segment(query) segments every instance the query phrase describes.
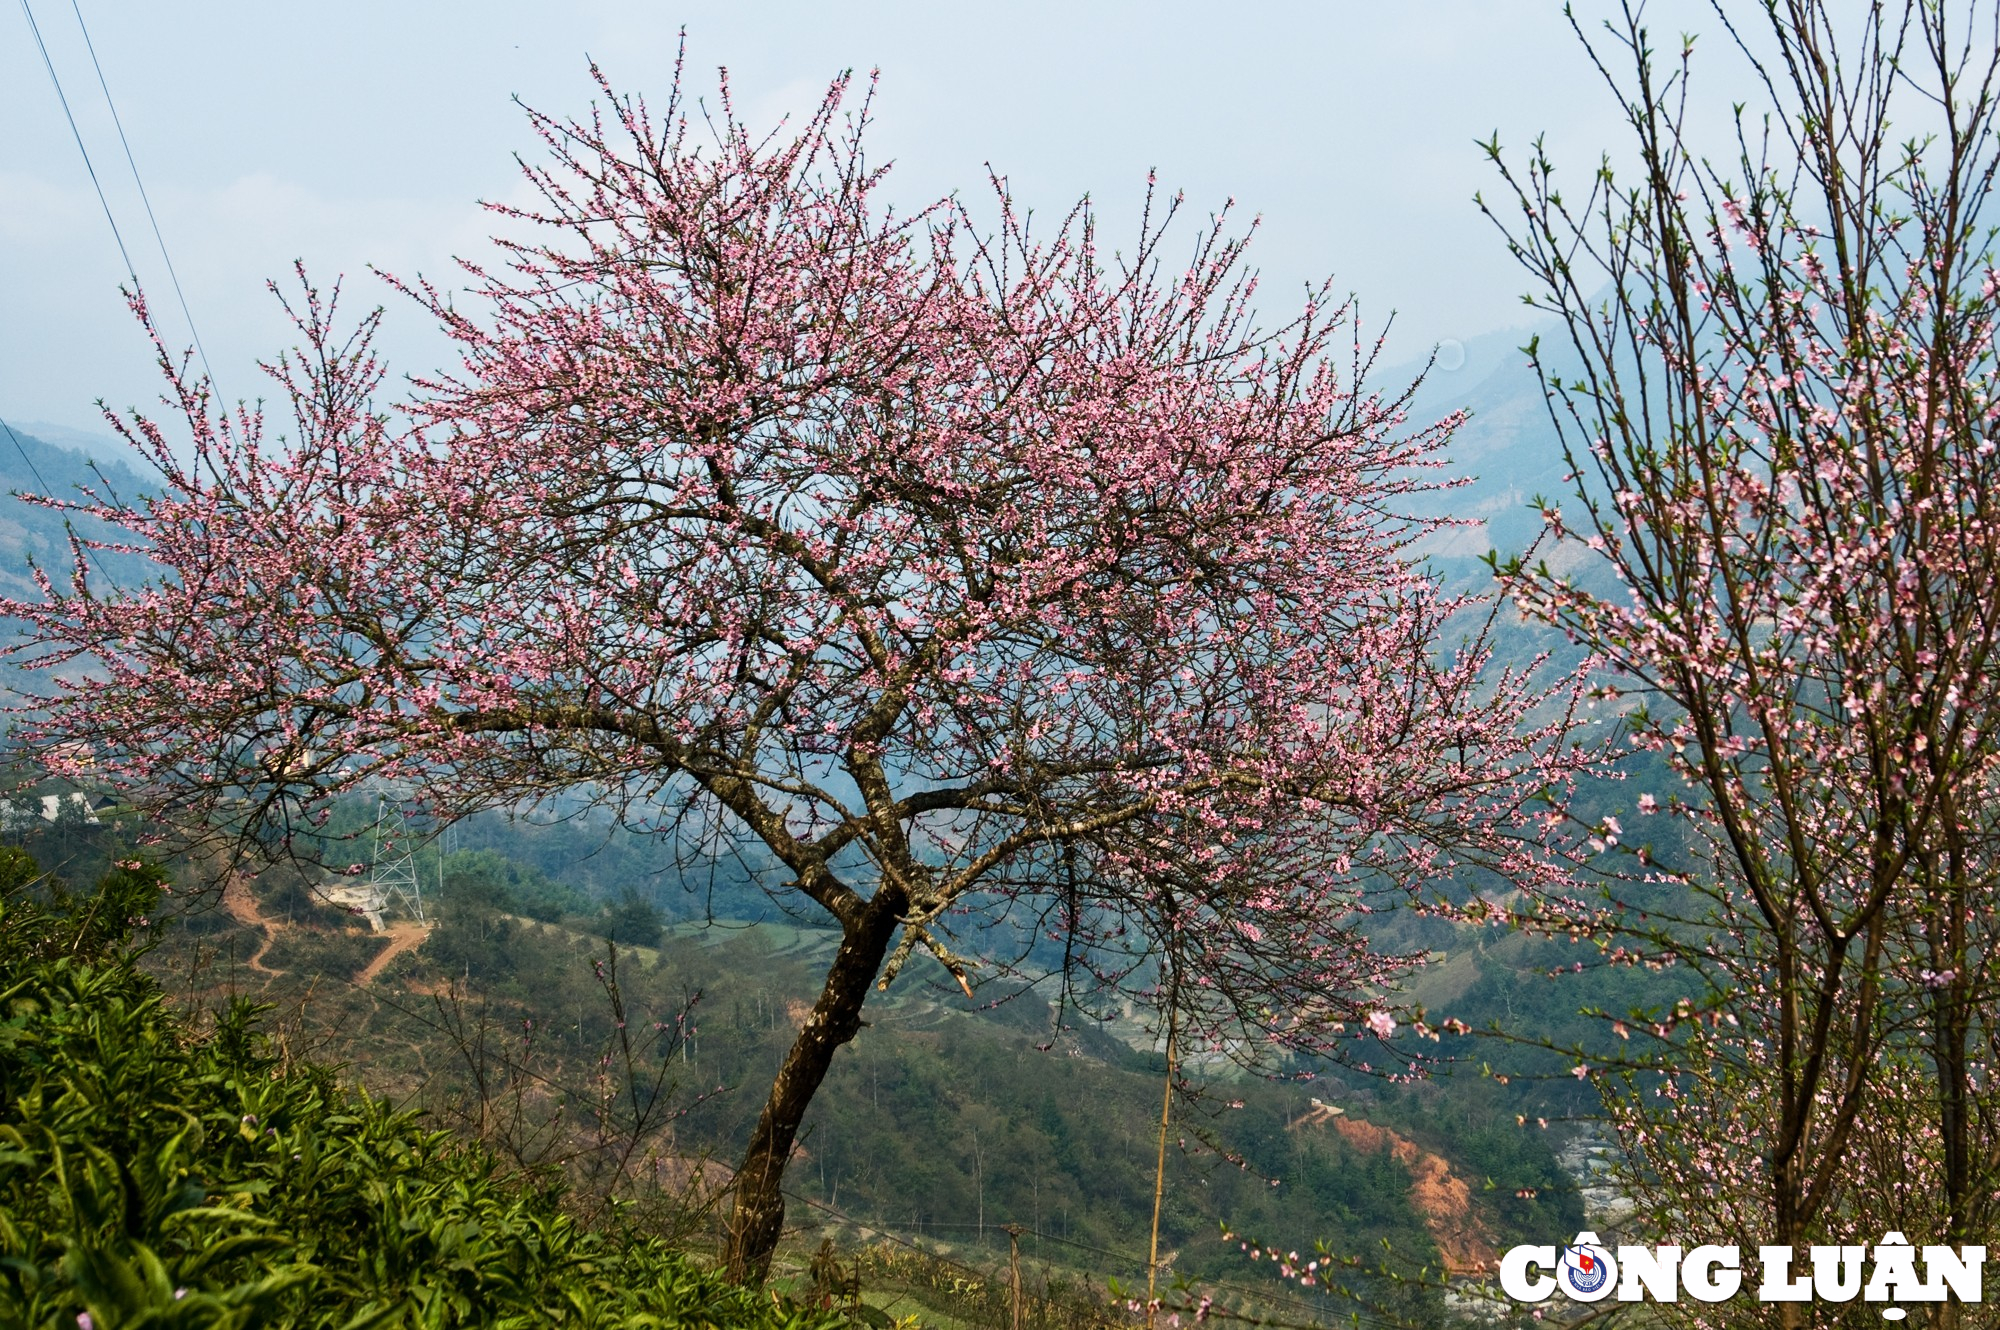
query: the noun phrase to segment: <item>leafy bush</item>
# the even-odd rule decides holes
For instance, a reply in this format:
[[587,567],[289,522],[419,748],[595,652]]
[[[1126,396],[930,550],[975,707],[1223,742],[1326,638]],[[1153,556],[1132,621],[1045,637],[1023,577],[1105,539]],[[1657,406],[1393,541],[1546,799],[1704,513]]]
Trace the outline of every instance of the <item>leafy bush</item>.
[[664,932],[663,912],[655,905],[627,887],[616,901],[609,904],[599,919],[597,929],[599,935],[620,945],[652,947],[657,946]]
[[457,851],[444,859],[444,906],[481,913],[514,912],[546,923],[588,911],[591,902],[571,885],[550,878],[538,868],[511,860],[491,849]]
[[0,849],[0,1325],[90,1330],[184,1326],[254,1327],[669,1326],[810,1330],[828,1314],[765,1300],[689,1263],[653,1238],[584,1230],[553,1195],[499,1175],[492,1158],[368,1097],[343,1091],[326,1068],[281,1064],[258,1031],[258,1007],[238,1002],[204,1036],[164,1005],[158,988],[135,966],[131,934],[157,905],[163,878],[128,860],[81,896],[40,876],[22,853]]

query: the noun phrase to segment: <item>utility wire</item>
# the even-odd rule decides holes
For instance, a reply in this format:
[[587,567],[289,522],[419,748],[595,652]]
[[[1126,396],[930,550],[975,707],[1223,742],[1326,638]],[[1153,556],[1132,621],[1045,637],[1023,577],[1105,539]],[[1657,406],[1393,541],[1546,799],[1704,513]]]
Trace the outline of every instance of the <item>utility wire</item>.
[[[204,371],[211,385],[215,378],[170,255],[117,110],[80,9],[79,0],[72,0],[72,8],[121,143],[122,148],[176,296]],[[25,8],[28,0],[21,0]]]
[[[53,489],[42,475],[16,433],[4,418],[0,416],[0,430],[4,432],[35,480],[40,496],[46,499],[56,499]],[[83,540],[80,547],[90,565],[107,584],[112,583],[96,550],[89,540]],[[73,539],[77,535],[74,525],[66,516],[65,527]],[[19,501],[21,496],[17,492],[14,497]]]
[[[92,184],[135,293],[143,290],[127,245],[123,237],[30,4],[30,0],[18,0]],[[72,6],[144,206],[209,384],[213,387],[214,377],[138,169],[77,1],[72,0]],[[7,436],[46,497],[56,497],[10,426],[0,420]],[[86,543],[85,552],[92,566],[109,581],[95,550]]]
[[138,287],[136,270],[87,149],[28,0],[20,0],[20,6],[28,23],[46,70],[51,80],[105,216],[126,266],[129,279]]
[[37,483],[39,493],[52,498],[51,488],[41,474],[31,458],[27,453],[19,438],[5,420],[0,416],[0,429],[4,431]]
[[[104,214],[135,290],[140,286],[136,271],[78,127],[28,0],[20,0],[21,7],[89,175]],[[5,431],[46,498],[56,497],[12,429],[6,426]],[[86,545],[92,563],[102,576],[103,568]]]

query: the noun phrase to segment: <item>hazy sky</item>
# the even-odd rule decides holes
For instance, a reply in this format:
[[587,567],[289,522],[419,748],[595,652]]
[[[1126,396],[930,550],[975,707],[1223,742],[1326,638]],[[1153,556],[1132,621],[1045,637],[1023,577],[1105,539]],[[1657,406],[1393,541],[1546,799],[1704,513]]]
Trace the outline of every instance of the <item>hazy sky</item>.
[[[388,303],[392,367],[409,372],[437,363],[441,347],[421,316],[365,272],[366,265],[450,279],[453,254],[476,254],[487,229],[476,201],[520,195],[512,153],[535,147],[510,97],[566,114],[588,108],[587,56],[619,86],[664,98],[679,29],[686,27],[693,89],[712,95],[716,65],[725,65],[753,127],[815,104],[828,78],[845,68],[882,71],[871,156],[896,161],[891,194],[906,203],[983,187],[987,162],[1011,178],[1019,199],[1054,212],[1088,191],[1117,219],[1129,217],[1151,167],[1201,215],[1231,198],[1264,221],[1252,255],[1265,274],[1265,308],[1291,304],[1299,282],[1328,273],[1359,295],[1371,326],[1396,310],[1395,360],[1520,321],[1523,278],[1470,198],[1495,180],[1473,141],[1495,130],[1517,149],[1542,130],[1579,175],[1618,137],[1617,109],[1589,71],[1553,0],[1346,0],[1236,7],[1167,3],[843,4],[349,0],[332,4],[78,0],[221,388],[232,398],[265,390],[253,362],[283,345],[285,330],[263,283],[301,257],[318,277],[346,273],[356,304]],[[117,291],[123,266],[22,14],[10,6],[0,21],[0,414],[91,428],[97,396],[119,406],[153,401],[158,383]],[[188,337],[67,0],[31,2],[136,266],[172,342]]]

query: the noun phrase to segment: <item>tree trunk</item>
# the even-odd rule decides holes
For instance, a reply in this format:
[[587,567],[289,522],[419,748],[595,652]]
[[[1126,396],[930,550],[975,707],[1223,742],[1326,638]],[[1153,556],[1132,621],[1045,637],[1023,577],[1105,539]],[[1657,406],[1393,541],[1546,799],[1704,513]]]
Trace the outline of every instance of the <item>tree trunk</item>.
[[733,1183],[733,1200],[723,1254],[724,1269],[731,1281],[756,1286],[766,1279],[785,1216],[782,1178],[804,1116],[839,1047],[852,1039],[861,1026],[860,1014],[898,925],[899,903],[878,891],[856,923],[844,930],[843,941],[827,973],[822,992],[776,1076]]

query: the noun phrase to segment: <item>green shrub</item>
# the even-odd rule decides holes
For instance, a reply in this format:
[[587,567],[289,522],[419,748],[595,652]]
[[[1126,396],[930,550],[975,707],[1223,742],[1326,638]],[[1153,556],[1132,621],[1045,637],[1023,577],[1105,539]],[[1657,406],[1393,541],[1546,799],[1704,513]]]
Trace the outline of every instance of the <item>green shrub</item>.
[[598,922],[597,931],[600,936],[624,946],[657,947],[664,933],[664,916],[656,905],[627,887],[617,900],[607,905]]
[[643,1235],[587,1232],[559,1206],[559,1197],[499,1175],[492,1158],[366,1096],[345,1091],[325,1068],[283,1066],[267,1049],[254,1005],[238,1002],[203,1036],[165,1006],[155,984],[136,968],[130,936],[156,906],[163,879],[135,862],[116,867],[91,894],[72,894],[38,875],[20,852],[0,850],[0,1325],[95,1330],[184,1326],[254,1327],[669,1326],[808,1330],[827,1316],[731,1286]]

